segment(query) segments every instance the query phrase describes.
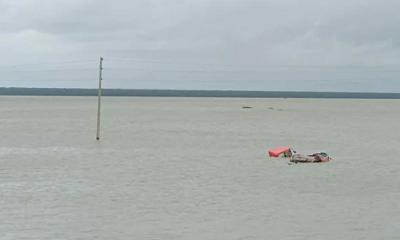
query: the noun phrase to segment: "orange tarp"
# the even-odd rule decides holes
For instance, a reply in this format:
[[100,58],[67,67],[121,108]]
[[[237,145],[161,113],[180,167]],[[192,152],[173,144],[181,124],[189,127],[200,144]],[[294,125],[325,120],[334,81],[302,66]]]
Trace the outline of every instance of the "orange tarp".
[[290,147],[278,147],[273,149],[272,149],[268,151],[270,157],[280,157],[280,155],[286,152],[290,152]]

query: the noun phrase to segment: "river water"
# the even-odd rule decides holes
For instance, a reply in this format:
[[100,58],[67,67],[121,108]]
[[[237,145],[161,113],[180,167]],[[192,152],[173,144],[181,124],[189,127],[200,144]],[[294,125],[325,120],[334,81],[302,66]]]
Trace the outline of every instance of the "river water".
[[[95,142],[96,120],[96,97],[0,97],[0,239],[197,239],[252,239],[398,239],[400,231],[400,166],[398,157],[400,153],[400,100],[231,99],[193,98],[104,98],[102,117],[102,141]],[[335,159],[331,163],[289,165],[287,160],[269,159],[266,155],[267,148],[288,144],[300,153],[327,152]]]

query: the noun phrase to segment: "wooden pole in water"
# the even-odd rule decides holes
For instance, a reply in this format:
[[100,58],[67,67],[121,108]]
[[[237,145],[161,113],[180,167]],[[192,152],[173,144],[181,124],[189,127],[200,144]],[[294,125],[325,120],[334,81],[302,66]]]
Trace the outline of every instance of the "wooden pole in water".
[[103,57],[100,57],[99,74],[99,79],[98,96],[98,104],[97,121],[97,131],[96,140],[99,141],[100,139],[100,125],[101,109],[101,105],[102,87],[102,80],[103,62]]

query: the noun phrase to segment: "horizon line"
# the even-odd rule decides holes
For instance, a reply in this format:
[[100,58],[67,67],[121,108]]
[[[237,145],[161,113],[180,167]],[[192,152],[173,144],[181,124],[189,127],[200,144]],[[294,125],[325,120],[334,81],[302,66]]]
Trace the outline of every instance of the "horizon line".
[[[128,97],[204,97],[227,98],[328,98],[339,99],[343,98],[358,99],[400,99],[400,93],[392,92],[348,92],[326,91],[264,91],[242,90],[209,90],[161,89],[130,89],[108,88],[103,90],[103,96]],[[28,87],[0,87],[0,95],[5,96],[97,96],[98,89],[92,88],[50,88]]]

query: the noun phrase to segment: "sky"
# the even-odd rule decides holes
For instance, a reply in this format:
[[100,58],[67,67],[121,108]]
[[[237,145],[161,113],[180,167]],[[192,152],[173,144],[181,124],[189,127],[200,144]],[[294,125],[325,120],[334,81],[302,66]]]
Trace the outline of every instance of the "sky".
[[369,92],[400,92],[400,6],[400,1],[394,0],[186,0],[0,0],[0,87],[38,87],[97,88],[99,57],[104,56],[104,87],[111,88],[160,89],[198,89],[292,91],[346,91]]

